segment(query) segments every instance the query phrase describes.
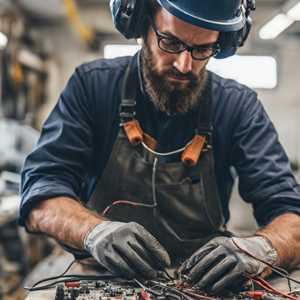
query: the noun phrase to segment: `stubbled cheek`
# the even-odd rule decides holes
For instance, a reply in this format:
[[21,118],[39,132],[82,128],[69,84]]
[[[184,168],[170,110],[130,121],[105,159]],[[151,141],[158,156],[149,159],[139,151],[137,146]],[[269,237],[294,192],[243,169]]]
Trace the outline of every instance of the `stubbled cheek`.
[[169,71],[172,67],[172,66],[173,65],[167,64],[163,62],[159,63],[161,62],[157,61],[155,66],[155,70],[160,74],[162,75]]
[[161,53],[155,53],[157,54],[153,56],[153,60],[155,64],[156,69],[162,70],[166,70],[170,68],[172,68],[173,65],[175,60],[172,54],[170,54],[163,52],[160,50]]
[[167,57],[162,59],[157,59],[155,63],[156,63],[156,69],[160,71],[162,73],[167,72],[171,69],[173,68],[174,60],[171,59]]
[[199,74],[204,67],[205,69],[206,64],[207,66],[208,61],[195,61],[193,65],[193,71],[195,74]]

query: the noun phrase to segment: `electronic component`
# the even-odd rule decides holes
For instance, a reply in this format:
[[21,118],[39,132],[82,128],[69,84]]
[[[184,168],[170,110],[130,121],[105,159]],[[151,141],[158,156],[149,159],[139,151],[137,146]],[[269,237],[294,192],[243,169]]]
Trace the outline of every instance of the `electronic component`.
[[[129,281],[99,280],[81,280],[75,281],[66,280],[63,284],[56,285],[56,291],[55,300],[230,300],[285,300],[285,294],[277,292],[274,288],[274,292],[263,290],[253,290],[243,291],[237,294],[230,294],[224,297],[215,297],[204,293],[197,289],[174,280],[166,281],[167,280],[159,281],[152,280],[141,282],[136,279]],[[290,293],[289,299],[294,300],[299,300]]]
[[141,299],[141,288],[135,286],[126,282],[122,283],[107,282],[101,281],[73,281],[71,282],[66,282],[65,284],[61,284],[56,287],[56,291],[55,300],[137,300]]

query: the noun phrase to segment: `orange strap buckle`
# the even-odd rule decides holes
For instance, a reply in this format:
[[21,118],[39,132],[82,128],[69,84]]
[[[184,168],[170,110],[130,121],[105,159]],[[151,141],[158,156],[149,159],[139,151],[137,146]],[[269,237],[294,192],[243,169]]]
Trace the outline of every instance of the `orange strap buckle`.
[[132,120],[127,122],[122,125],[129,141],[131,144],[136,145],[142,142],[143,140],[143,132],[137,120]]
[[206,137],[204,136],[199,135],[195,135],[191,143],[191,144],[188,145],[182,154],[181,160],[186,164],[189,166],[195,166],[197,163],[200,157],[202,151],[204,147],[206,141]]
[[[156,140],[150,136],[144,133],[137,120],[132,120],[127,122],[122,125],[129,141],[131,144],[136,145],[141,143],[144,141],[149,148],[155,149],[156,144]],[[181,161],[189,166],[195,166],[199,159],[202,151],[205,145],[206,137],[201,135],[195,135],[191,143],[186,148],[182,154]]]

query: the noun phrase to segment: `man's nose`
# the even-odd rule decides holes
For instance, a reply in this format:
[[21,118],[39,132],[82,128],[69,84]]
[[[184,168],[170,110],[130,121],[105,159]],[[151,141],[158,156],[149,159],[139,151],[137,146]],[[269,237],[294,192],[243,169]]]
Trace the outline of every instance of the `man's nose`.
[[184,74],[185,74],[192,71],[192,65],[193,59],[190,52],[186,50],[178,54],[178,56],[174,63],[174,67],[180,72]]

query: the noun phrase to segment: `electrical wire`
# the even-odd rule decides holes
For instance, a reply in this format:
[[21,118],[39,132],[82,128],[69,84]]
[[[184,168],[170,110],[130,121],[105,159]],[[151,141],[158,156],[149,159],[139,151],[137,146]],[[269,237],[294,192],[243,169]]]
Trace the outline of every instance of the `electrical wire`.
[[240,247],[232,237],[231,239],[234,244],[239,250],[243,252],[247,255],[256,260],[262,263],[263,263],[272,269],[273,272],[287,279],[290,291],[291,291],[291,288],[290,281],[292,281],[298,284],[300,284],[300,281],[299,281],[294,278],[290,276],[288,276],[288,272],[284,269],[280,267],[274,266],[271,264],[255,256],[248,251]]
[[110,205],[105,208],[101,214],[102,217],[105,217],[110,210],[111,210],[113,206],[118,205],[130,205],[136,207],[156,208],[157,207],[156,190],[155,184],[156,180],[156,173],[158,160],[156,157],[154,160],[152,172],[152,187],[153,203],[151,204],[140,203],[132,201],[124,200],[119,200],[115,201]]
[[58,279],[63,277],[70,269],[76,261],[76,259],[72,260],[71,262],[63,272],[59,275],[42,279],[33,284],[34,285],[30,288],[31,287],[25,287],[23,288],[30,291],[38,285],[44,282],[45,282]]
[[101,214],[102,217],[105,217],[110,210],[111,210],[113,206],[118,205],[130,205],[136,207],[141,207],[154,208],[153,204],[147,204],[130,201],[124,200],[118,200],[116,201],[115,201],[110,205],[105,208]]
[[139,280],[135,279],[132,280],[146,292],[148,292],[156,296],[162,296],[163,294],[164,293],[160,293],[152,288],[150,288],[141,283]]
[[177,288],[174,288],[167,285],[163,283],[152,280],[150,282],[155,284],[157,286],[161,287],[164,292],[164,295],[168,294],[164,291],[166,291],[168,292],[170,296],[174,296],[174,295],[182,297],[187,300],[194,300],[191,296],[187,294],[183,291]]
[[183,292],[197,299],[202,300],[200,299],[207,300],[216,300],[216,298],[211,297],[204,295],[195,293],[193,290],[188,289],[184,288],[186,289],[182,289],[182,293]]
[[164,268],[163,273],[166,277],[168,279],[171,281],[174,281],[176,279],[170,275],[166,269],[165,270]]
[[[69,275],[65,275],[60,277],[59,276],[51,277],[41,280],[37,283],[36,283],[31,287],[25,287],[23,288],[29,291],[38,291],[48,289],[55,287],[58,283],[62,283],[78,281],[89,281],[96,280],[94,281],[101,280],[110,280],[118,278],[117,276],[109,274],[103,275],[88,275],[73,274]],[[48,284],[40,286],[37,287],[38,284],[49,281],[53,280],[55,279],[59,279]]]
[[153,207],[156,208],[157,206],[156,189],[156,175],[158,160],[158,158],[155,158],[154,160],[152,172],[152,193],[153,203]]
[[299,288],[292,291],[291,291],[287,294],[291,294],[300,293],[300,289]]
[[[164,283],[152,280],[148,282],[155,285],[151,287],[146,286],[138,280],[136,279],[127,282],[134,282],[144,290],[144,291],[156,296],[166,296],[172,297],[179,300],[185,299],[186,300],[198,299],[199,300],[215,300],[216,298],[211,297],[195,293],[194,291],[187,288],[177,288],[171,287]],[[65,275],[70,269],[76,260],[73,260],[62,274],[56,276],[43,279],[37,282],[31,287],[25,287],[26,290],[31,291],[37,291],[49,289],[55,287],[57,284],[62,283],[78,281],[103,280],[114,279],[119,278],[115,276],[110,274],[102,275],[81,275],[75,274]],[[258,277],[249,277],[247,278],[261,287],[265,290],[271,293],[287,298],[291,300],[299,300],[299,298],[294,297],[289,294],[280,291],[276,289],[270,284],[262,278]],[[37,285],[49,281],[54,281],[50,283],[40,286]],[[154,287],[158,287],[162,290],[155,290]]]
[[260,286],[266,290],[270,292],[281,296],[287,298],[291,300],[299,300],[299,298],[294,297],[289,294],[290,293],[285,293],[275,288],[269,283],[267,281],[260,277],[251,277],[250,275],[249,279],[253,280],[254,282],[255,283]]
[[[142,207],[151,208],[155,210],[157,205],[156,190],[156,177],[158,161],[158,160],[157,156],[154,160],[152,170],[152,195],[153,203],[151,204],[147,204],[130,201],[124,200],[119,200],[115,201],[110,205],[105,208],[101,214],[102,217],[105,217],[112,208],[113,206],[118,205],[130,205],[134,207]],[[166,269],[162,269],[162,273],[170,280],[174,280],[170,274],[168,273]],[[154,210],[154,215],[155,213],[155,211]]]
[[[56,276],[45,278],[34,283],[32,287],[24,287],[25,290],[32,291],[36,291],[48,289],[53,287],[57,284],[63,282],[68,282],[76,280],[99,280],[116,278],[116,276],[108,274],[106,275],[84,275],[74,274],[66,275],[66,274],[77,260],[75,259],[74,259],[61,274]],[[37,286],[48,281],[54,281],[50,283],[42,286]]]
[[[56,276],[45,278],[36,282],[30,287],[24,287],[24,289],[30,291],[30,292],[50,289],[56,286],[57,284],[62,283],[77,281],[101,280],[106,280],[110,279],[110,280],[118,278],[117,276],[109,274],[103,275],[90,275],[72,274],[66,275],[66,274],[77,260],[75,259],[74,259],[61,274]],[[136,279],[132,280],[135,282],[144,289],[148,291],[150,291],[154,294],[155,292],[145,286],[140,282]],[[166,275],[169,279],[172,278],[165,269],[164,269],[162,273]],[[53,281],[51,283],[43,285],[40,284],[44,283],[49,281]]]

